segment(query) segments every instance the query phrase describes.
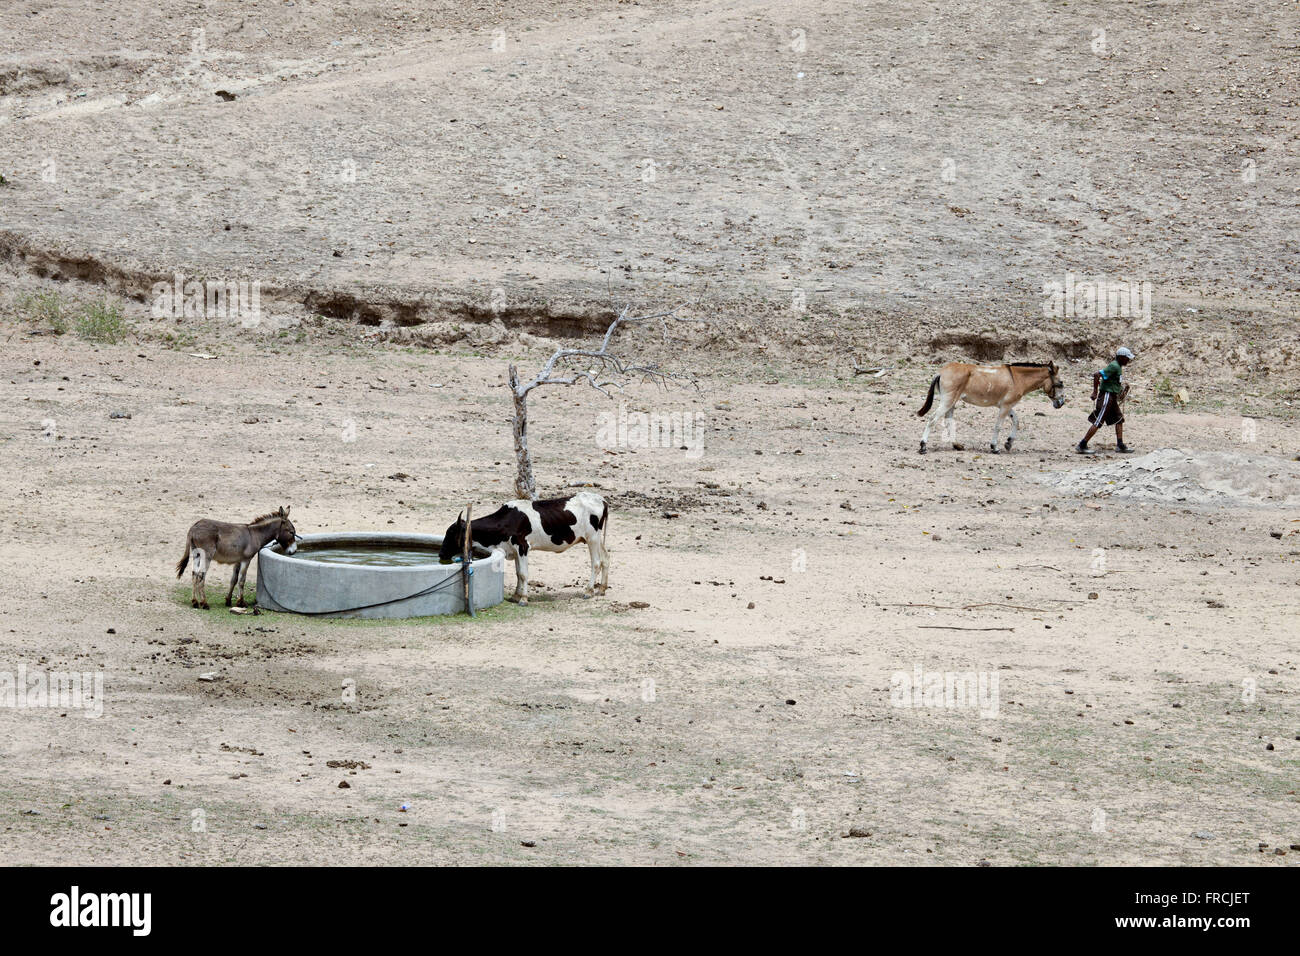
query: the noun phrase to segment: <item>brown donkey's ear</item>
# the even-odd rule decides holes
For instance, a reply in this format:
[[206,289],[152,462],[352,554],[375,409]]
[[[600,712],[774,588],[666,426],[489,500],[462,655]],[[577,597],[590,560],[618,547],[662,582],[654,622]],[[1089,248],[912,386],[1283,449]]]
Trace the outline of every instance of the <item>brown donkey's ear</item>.
[[291,506],[286,506],[282,509],[285,516],[287,518],[291,509]]

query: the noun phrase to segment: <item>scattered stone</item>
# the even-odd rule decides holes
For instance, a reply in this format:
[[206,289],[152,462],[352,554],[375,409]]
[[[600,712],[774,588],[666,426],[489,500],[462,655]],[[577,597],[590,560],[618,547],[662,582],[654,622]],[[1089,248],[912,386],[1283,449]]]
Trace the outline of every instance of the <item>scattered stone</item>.
[[1215,838],[1214,834],[1208,831],[1196,831],[1194,834],[1195,838],[1203,840],[1210,840]]
[[844,839],[853,838],[868,838],[872,836],[872,832],[859,828],[851,828],[848,833],[844,835]]
[[649,602],[639,601],[633,601],[629,603],[629,607],[637,609],[645,609],[650,607]]
[[350,789],[351,785],[345,780],[340,781],[337,788],[340,789]]
[[536,841],[521,841],[521,846],[528,848],[532,848],[536,846]]
[[113,420],[122,419],[131,419],[132,415],[128,413],[118,412],[117,411],[110,413],[109,418]]
[[215,672],[206,672],[200,674],[197,679],[201,682],[214,682],[219,679],[219,675]]

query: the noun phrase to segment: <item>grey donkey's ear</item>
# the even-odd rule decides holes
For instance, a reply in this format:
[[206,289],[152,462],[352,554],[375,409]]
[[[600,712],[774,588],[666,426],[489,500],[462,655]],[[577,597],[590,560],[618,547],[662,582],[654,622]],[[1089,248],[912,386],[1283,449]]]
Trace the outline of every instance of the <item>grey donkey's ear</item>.
[[291,509],[291,506],[285,506],[282,510],[285,517],[288,517],[289,513]]

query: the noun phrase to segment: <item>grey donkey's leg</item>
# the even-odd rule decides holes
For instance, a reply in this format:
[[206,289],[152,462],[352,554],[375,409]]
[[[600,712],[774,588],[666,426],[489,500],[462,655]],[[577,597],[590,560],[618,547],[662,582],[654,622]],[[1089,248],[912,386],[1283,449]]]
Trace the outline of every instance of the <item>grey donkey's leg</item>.
[[241,607],[246,607],[244,595],[247,572],[251,564],[252,560],[251,558],[244,561],[240,567],[239,594],[236,606]]
[[[236,561],[234,565],[231,582],[228,591],[225,603],[229,607],[232,603],[232,599],[235,589],[239,582],[240,570],[243,562]],[[242,591],[241,593],[241,602],[242,600]]]
[[202,586],[204,581],[206,569],[205,562],[205,553],[200,547],[192,547],[190,557],[192,572],[192,607],[206,606],[206,599],[204,595]]

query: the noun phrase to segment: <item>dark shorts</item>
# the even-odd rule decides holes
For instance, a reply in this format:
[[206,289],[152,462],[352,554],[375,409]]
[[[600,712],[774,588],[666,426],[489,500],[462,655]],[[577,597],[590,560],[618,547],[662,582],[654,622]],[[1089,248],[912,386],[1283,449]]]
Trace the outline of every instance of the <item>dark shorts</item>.
[[1098,397],[1096,405],[1092,413],[1088,415],[1088,420],[1099,427],[1122,424],[1125,420],[1120,408],[1120,403],[1115,394],[1108,392],[1101,392]]

